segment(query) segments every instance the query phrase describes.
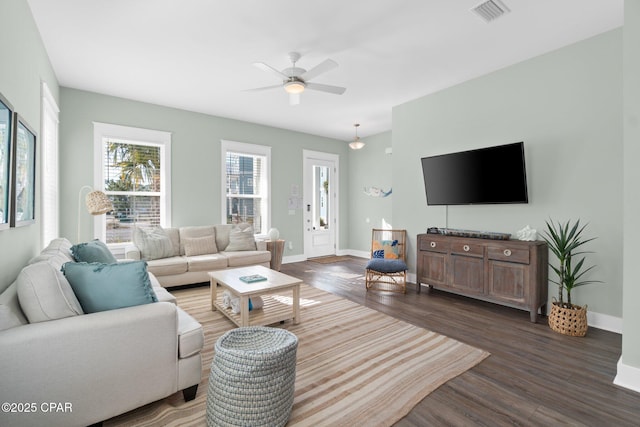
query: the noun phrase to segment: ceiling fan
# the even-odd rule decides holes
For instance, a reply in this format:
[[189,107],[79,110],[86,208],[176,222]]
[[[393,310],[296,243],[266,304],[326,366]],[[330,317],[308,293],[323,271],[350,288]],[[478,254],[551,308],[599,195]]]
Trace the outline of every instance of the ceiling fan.
[[296,67],[296,62],[300,59],[301,55],[297,52],[292,52],[288,54],[289,59],[292,63],[292,66],[280,71],[262,62],[256,62],[252,64],[262,70],[275,75],[278,79],[282,80],[282,84],[252,89],[247,91],[259,91],[272,89],[282,87],[289,95],[289,101],[290,105],[296,105],[300,103],[300,94],[306,89],[315,90],[340,95],[344,93],[346,88],[342,87],[310,82],[310,80],[326,72],[338,67],[337,63],[331,59],[327,59],[309,70],[308,71],[302,68]]

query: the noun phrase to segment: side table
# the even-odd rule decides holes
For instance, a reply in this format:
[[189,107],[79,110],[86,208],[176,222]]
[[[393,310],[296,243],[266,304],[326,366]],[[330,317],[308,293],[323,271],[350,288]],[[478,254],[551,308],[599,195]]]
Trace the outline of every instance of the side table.
[[282,262],[283,252],[284,252],[285,240],[279,240],[274,241],[270,240],[266,240],[267,246],[267,250],[271,251],[271,257],[270,268],[276,271],[280,271]]

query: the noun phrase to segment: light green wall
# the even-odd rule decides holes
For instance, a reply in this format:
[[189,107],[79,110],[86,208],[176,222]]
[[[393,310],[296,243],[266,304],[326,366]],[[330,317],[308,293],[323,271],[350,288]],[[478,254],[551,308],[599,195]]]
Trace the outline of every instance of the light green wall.
[[[446,226],[445,207],[426,205],[420,159],[424,156],[515,142],[524,141],[530,204],[469,206],[449,206],[448,211],[448,227],[514,233],[527,224],[542,232],[547,218],[558,220],[577,219],[589,224],[586,235],[599,237],[588,246],[594,253],[587,259],[598,266],[591,278],[605,281],[574,290],[573,303],[588,304],[589,311],[622,317],[622,31],[618,29],[393,108],[393,174],[394,186],[393,215],[394,223],[407,228],[410,236],[410,270],[415,273],[415,252],[416,234],[425,232],[428,226]],[[555,285],[551,285],[549,295],[556,295]]]
[[638,189],[640,181],[640,168],[637,163],[640,158],[640,2],[636,0],[626,0],[625,5],[624,40],[624,175],[624,284],[623,312],[624,316],[622,354],[623,363],[640,369],[640,299],[640,270],[639,266],[640,252],[638,245],[640,239],[640,193]]
[[[345,142],[256,124],[196,113],[87,92],[61,87],[61,189],[61,234],[75,241],[77,230],[77,194],[82,185],[93,185],[93,121],[172,132],[172,225],[176,227],[220,223],[221,201],[220,143],[221,139],[272,146],[272,226],[279,229],[281,238],[293,242],[293,250],[285,249],[285,256],[303,254],[303,236],[302,211],[298,210],[295,215],[289,215],[287,201],[293,184],[298,185],[302,192],[302,149],[338,154],[340,158],[341,176],[340,189],[341,223],[348,223],[348,147]],[[340,247],[348,245],[348,227],[342,227],[339,235]],[[92,220],[81,222],[83,236],[92,235]]]
[[[40,117],[41,101],[41,82],[46,81],[54,97],[58,100],[58,84],[26,0],[1,0],[0,5],[0,58],[2,58],[0,69],[0,91],[13,107],[40,136],[41,121]],[[10,285],[23,265],[41,249],[40,234],[40,174],[39,169],[37,173],[36,204],[36,223],[28,226],[0,231],[0,292]],[[37,167],[40,168],[40,144],[37,143]]]
[[364,188],[375,187],[388,191],[392,186],[392,155],[385,154],[385,149],[392,146],[391,132],[386,132],[362,138],[366,144],[361,150],[352,150],[349,154],[349,171],[348,180],[350,193],[349,204],[349,249],[366,252],[370,250],[372,228],[381,228],[383,220],[393,225],[392,215],[392,206],[394,199],[393,193],[387,197],[372,197],[365,194]]

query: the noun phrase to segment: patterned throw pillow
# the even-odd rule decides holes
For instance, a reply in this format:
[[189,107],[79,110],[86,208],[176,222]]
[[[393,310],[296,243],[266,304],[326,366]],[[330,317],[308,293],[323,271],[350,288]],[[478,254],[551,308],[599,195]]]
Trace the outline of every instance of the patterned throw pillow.
[[374,241],[372,250],[373,258],[382,259],[398,259],[400,253],[398,244],[398,240],[383,240],[381,241]]
[[148,230],[136,227],[133,233],[133,241],[140,251],[142,259],[149,260],[171,257],[174,253],[174,249],[170,238],[162,227],[158,227]]
[[253,227],[249,225],[244,225],[245,229],[239,226],[235,226],[230,232],[229,237],[229,245],[225,249],[225,251],[249,251],[247,250],[256,251],[256,246]]
[[193,238],[184,238],[184,248],[186,256],[191,256],[213,254],[219,252],[216,245],[215,236],[211,235],[207,236]]

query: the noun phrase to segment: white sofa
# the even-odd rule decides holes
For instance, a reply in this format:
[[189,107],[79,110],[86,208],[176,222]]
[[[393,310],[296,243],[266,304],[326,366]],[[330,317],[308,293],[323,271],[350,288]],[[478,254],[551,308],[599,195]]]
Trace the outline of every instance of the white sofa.
[[[69,242],[65,239],[56,239],[24,268],[14,283],[0,295],[0,402],[6,402],[0,414],[0,426],[84,426],[94,424],[168,396],[182,390],[186,401],[194,398],[202,375],[201,350],[205,341],[201,325],[175,304],[175,298],[157,283],[153,275],[149,275],[158,302],[86,314],[73,314],[53,320],[46,320],[47,315],[54,318],[74,304],[63,307],[50,307],[47,292],[57,292],[65,278],[57,273],[63,263],[72,261]],[[34,320],[31,309],[24,311],[27,303],[23,283],[27,278],[42,304],[44,318],[30,324],[27,319]],[[47,263],[52,266],[53,276],[39,277],[36,272],[48,270]],[[64,297],[68,301],[75,298],[67,293]],[[50,286],[43,286],[46,280]]]
[[[125,249],[125,258],[135,260],[146,259],[149,271],[155,275],[162,286],[168,287],[205,282],[209,282],[208,272],[222,269],[255,265],[270,267],[271,252],[266,250],[266,242],[254,240],[252,227],[247,224],[221,224],[217,225],[181,227],[182,228],[165,228],[160,231],[170,239],[171,246],[167,256],[155,257],[145,256],[145,249],[139,241]],[[190,250],[190,246],[195,246],[196,250]],[[203,243],[210,239],[208,244]]]

